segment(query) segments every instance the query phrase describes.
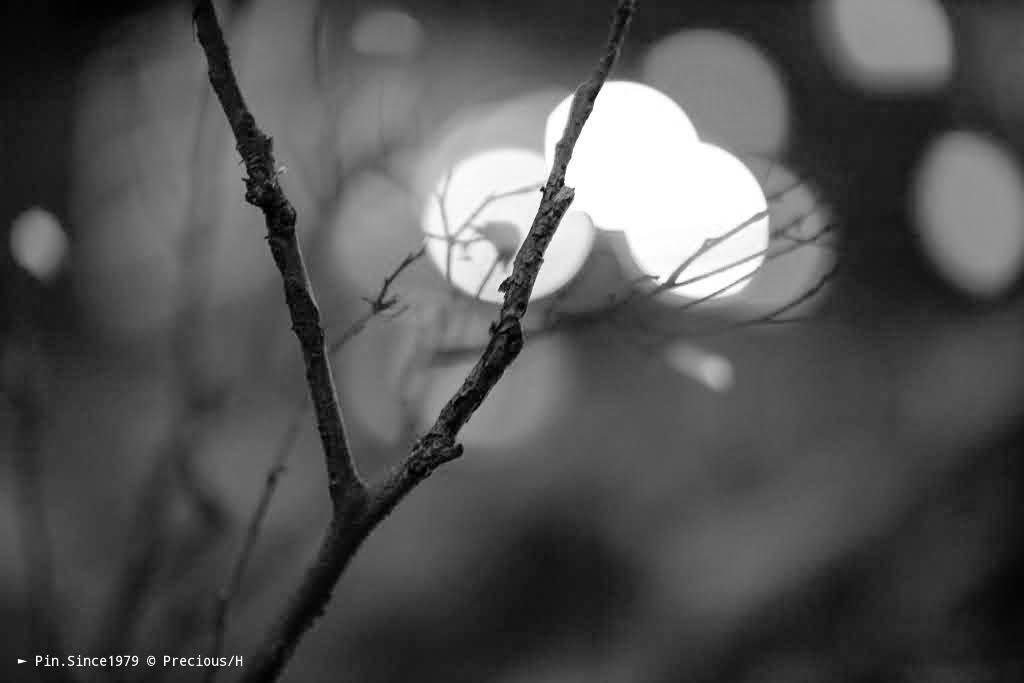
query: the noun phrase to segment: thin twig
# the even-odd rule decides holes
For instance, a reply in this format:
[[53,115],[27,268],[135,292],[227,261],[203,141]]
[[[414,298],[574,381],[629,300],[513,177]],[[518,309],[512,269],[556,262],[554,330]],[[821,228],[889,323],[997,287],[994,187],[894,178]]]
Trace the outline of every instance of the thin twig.
[[[777,258],[808,246],[808,242],[801,240],[786,239],[791,243],[784,247],[773,249],[771,245],[762,249],[707,271],[682,280],[665,282],[652,289],[649,295],[654,295],[693,284],[726,272],[757,259],[769,260]],[[739,278],[738,283],[753,277],[752,273],[748,273]],[[831,230],[833,224],[828,224],[816,238]],[[723,291],[727,291],[730,287],[726,287]]]
[[246,199],[264,211],[271,249],[283,278],[294,329],[302,344],[310,387],[328,467],[333,514],[318,554],[266,641],[254,664],[244,672],[243,681],[272,681],[278,677],[298,643],[327,605],[335,584],[366,537],[407,493],[439,466],[460,456],[463,449],[455,438],[524,346],[521,324],[547,246],[573,198],[573,190],[565,186],[565,172],[582,129],[617,57],[637,4],[635,0],[619,0],[604,54],[590,78],[577,88],[566,129],[556,148],[555,161],[543,190],[541,202],[527,238],[517,254],[512,275],[499,288],[505,295],[498,319],[491,327],[490,342],[464,383],[440,413],[432,428],[415,443],[408,458],[386,480],[367,491],[357,473],[345,440],[330,368],[323,346],[323,334],[295,235],[295,212],[279,187],[269,138],[258,129],[238,87],[211,0],[198,1],[194,13],[197,32],[209,64],[211,84],[220,99],[248,172]]
[[462,222],[458,228],[447,239],[455,240],[463,233],[472,226],[473,222],[480,216],[482,212],[492,204],[501,200],[539,191],[543,189],[543,183],[533,183],[501,192],[493,192],[484,197]]
[[424,256],[426,249],[425,244],[415,251],[409,253],[385,279],[375,298],[364,297],[363,299],[369,306],[368,310],[358,319],[349,326],[328,348],[328,352],[333,355],[355,336],[361,332],[373,317],[393,309],[398,301],[398,297],[390,293],[390,288],[398,277],[411,265]]
[[833,265],[820,276],[803,292],[799,296],[784,304],[766,313],[754,318],[741,321],[714,330],[713,334],[717,334],[729,330],[763,324],[782,324],[796,322],[801,319],[795,318],[782,318],[783,315],[793,310],[814,297],[830,282],[835,278],[841,267],[837,260]]
[[724,233],[720,235],[705,239],[697,250],[687,258],[682,261],[671,273],[666,280],[666,284],[674,287],[680,275],[684,272],[698,259],[713,249],[762,219],[767,218],[769,214],[767,209],[756,213]]
[[[769,247],[722,267],[679,281],[679,277],[693,265],[698,259],[757,222],[768,217],[771,213],[766,210],[756,213],[720,235],[705,239],[696,251],[681,262],[663,282],[651,291],[649,295],[656,295],[666,291],[694,283],[761,257],[766,257],[771,253]],[[828,224],[813,235],[806,238],[791,235],[791,230],[801,224],[817,211],[816,206],[797,216],[771,231],[771,238],[783,237],[789,241],[798,243],[802,245],[817,241],[825,234],[832,230],[834,224]]]
[[[308,399],[304,401],[294,412],[276,450],[271,466],[268,470],[260,497],[247,525],[241,546],[226,584],[218,595],[216,603],[210,656],[215,663],[223,653],[231,606],[240,591],[245,572],[261,531],[280,478],[285,470],[287,460],[293,449],[309,411]],[[220,667],[215,664],[207,668],[204,679],[207,683],[211,683],[216,680]]]
[[[661,283],[644,290],[637,290],[638,286],[648,283],[659,283],[659,276],[645,274],[634,277],[621,292],[610,293],[605,304],[593,310],[569,313],[556,310],[559,300],[557,296],[546,309],[540,324],[528,329],[528,333],[534,336],[552,334],[571,328],[581,328],[604,323],[620,315],[633,301],[649,301],[659,294],[672,289],[705,281],[762,256],[766,263],[804,248],[835,248],[823,239],[832,234],[837,226],[831,222],[807,237],[795,236],[790,232],[811,214],[804,214],[772,230],[771,238],[785,243],[772,245],[706,272],[673,283]],[[754,276],[747,273],[709,294],[674,307],[671,312],[678,314],[704,304]],[[454,346],[434,353],[433,363],[448,363],[479,353],[479,345]],[[815,295],[824,287],[827,282],[814,282],[811,292],[801,293],[798,299],[787,303],[781,309],[764,315],[779,316]],[[796,319],[777,320],[761,318],[740,321],[726,329],[755,324],[774,324],[791,321]],[[720,332],[716,329],[710,335]]]
[[435,199],[438,205],[443,227],[445,233],[444,237],[448,245],[445,264],[445,279],[450,287],[452,284],[452,251],[451,247],[454,237],[452,233],[449,219],[447,213],[447,197],[450,187],[450,183],[452,175],[452,170],[448,168],[442,181],[441,189],[435,193]]

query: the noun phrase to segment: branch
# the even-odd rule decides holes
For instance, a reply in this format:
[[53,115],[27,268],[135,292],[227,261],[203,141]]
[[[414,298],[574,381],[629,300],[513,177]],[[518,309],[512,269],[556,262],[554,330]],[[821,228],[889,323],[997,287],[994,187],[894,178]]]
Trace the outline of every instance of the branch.
[[427,232],[427,236],[433,239],[443,240],[451,244],[470,244],[477,240],[472,239],[463,241],[458,239],[489,206],[501,200],[543,190],[543,184],[535,183],[499,192],[492,192],[483,198],[454,231],[450,229],[445,201],[447,192],[447,184],[450,177],[450,169],[445,178],[442,191],[435,194],[435,199],[438,203],[445,235],[439,235]]
[[331,355],[336,353],[354,337],[361,332],[374,317],[390,310],[398,303],[398,297],[389,293],[391,286],[401,273],[418,260],[425,254],[426,246],[424,245],[417,250],[408,254],[391,273],[386,277],[380,290],[374,298],[363,298],[370,308],[362,316],[355,321],[329,346],[328,351]]
[[[265,479],[263,490],[247,525],[240,549],[227,582],[217,598],[215,609],[212,641],[210,655],[216,662],[222,654],[226,637],[231,606],[240,591],[245,572],[261,531],[280,478],[285,470],[287,460],[293,449],[308,413],[308,405],[305,401],[294,412],[283,435]],[[207,670],[204,680],[208,683],[215,681],[220,670],[219,666],[211,665]]]
[[499,287],[505,296],[498,319],[491,327],[491,338],[482,356],[454,397],[445,406],[432,428],[414,444],[410,457],[383,482],[368,492],[359,477],[349,452],[317,310],[307,278],[295,232],[296,213],[280,189],[269,137],[259,130],[241,95],[211,1],[199,0],[193,15],[200,43],[206,55],[211,83],[221,102],[247,170],[246,199],[264,212],[271,250],[285,284],[286,301],[305,357],[308,381],[327,462],[334,514],[313,564],[272,631],[259,658],[243,677],[244,681],[269,681],[277,679],[298,643],[324,609],[338,579],[366,537],[413,487],[440,465],[458,457],[463,449],[454,439],[522,349],[523,341],[521,322],[546,249],[558,225],[573,200],[573,190],[565,186],[565,173],[576,143],[603,84],[616,61],[636,5],[636,0],[619,0],[605,51],[591,77],[577,88],[567,126],[556,148],[555,161],[542,191],[542,199],[532,227],[515,260],[512,275]]
[[[231,606],[240,591],[245,572],[258,539],[278,484],[299,436],[301,428],[308,418],[309,406],[305,401],[295,409],[279,444],[265,479],[264,486],[256,506],[248,522],[241,546],[228,580],[218,597],[215,609],[211,652],[211,656],[215,662],[222,654],[226,637]],[[402,273],[426,253],[424,246],[407,255],[385,279],[375,298],[363,298],[369,306],[368,310],[349,326],[329,348],[329,353],[333,355],[339,351],[351,340],[360,333],[373,318],[394,308],[398,302],[397,296],[390,294],[391,286]],[[220,669],[212,665],[207,671],[205,680],[210,683],[215,680]]]
[[211,1],[199,0],[195,6],[193,17],[198,39],[208,62],[210,83],[221,104],[236,141],[236,147],[246,168],[246,200],[263,212],[267,230],[267,239],[273,258],[282,278],[293,330],[301,346],[308,384],[327,468],[329,493],[336,508],[350,500],[365,497],[365,487],[357,472],[350,450],[328,355],[319,311],[307,274],[296,231],[296,212],[284,193],[278,180],[278,171],[272,150],[272,140],[259,129],[240,91],[231,63],[228,49]]
[[512,274],[498,288],[505,294],[498,319],[490,328],[491,337],[480,358],[460,388],[444,407],[430,430],[417,441],[409,458],[384,482],[372,491],[370,510],[383,518],[405,494],[440,465],[461,455],[462,447],[454,441],[457,435],[523,348],[523,338],[521,324],[546,249],[559,223],[573,200],[574,191],[565,185],[565,174],[576,143],[592,110],[597,97],[617,58],[629,24],[638,4],[633,0],[620,0],[615,13],[605,52],[590,78],[576,89],[568,122],[556,149],[554,163],[542,191],[542,198],[535,218],[527,236],[515,259]]
[[719,334],[729,330],[758,325],[787,324],[801,321],[805,319],[800,317],[781,317],[813,298],[830,282],[836,278],[840,268],[838,260],[811,284],[807,289],[794,299],[766,313],[751,319],[740,321],[717,329],[702,336],[710,334]]

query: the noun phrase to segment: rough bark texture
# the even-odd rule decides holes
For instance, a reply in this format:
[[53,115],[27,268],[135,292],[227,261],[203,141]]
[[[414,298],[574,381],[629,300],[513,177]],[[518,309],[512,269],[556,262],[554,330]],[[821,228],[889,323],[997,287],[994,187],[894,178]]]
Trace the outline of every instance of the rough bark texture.
[[236,141],[236,148],[246,168],[246,200],[261,210],[265,218],[268,244],[282,279],[293,330],[301,346],[317,426],[326,460],[331,498],[334,502],[361,486],[350,451],[326,347],[320,315],[307,274],[295,227],[297,215],[278,182],[278,172],[272,149],[272,139],[259,129],[240,91],[230,60],[229,52],[211,2],[196,3],[193,16],[198,39],[207,57],[210,81],[227,118]]

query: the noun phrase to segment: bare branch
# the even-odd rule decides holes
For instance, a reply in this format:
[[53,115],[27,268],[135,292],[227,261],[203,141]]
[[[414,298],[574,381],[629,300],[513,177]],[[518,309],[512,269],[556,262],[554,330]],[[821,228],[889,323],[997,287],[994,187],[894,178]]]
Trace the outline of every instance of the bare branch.
[[[791,243],[784,247],[773,249],[771,245],[762,249],[707,271],[679,281],[667,281],[657,286],[648,293],[649,297],[663,292],[693,284],[726,272],[757,259],[769,260],[780,257],[806,247],[833,229],[834,224],[829,224],[813,237],[809,238],[786,238]],[[739,278],[733,283],[707,298],[713,298],[734,286],[754,276],[749,273]],[[688,302],[687,308],[691,307]],[[702,302],[707,299],[702,298]]]
[[448,169],[443,179],[441,189],[434,194],[438,205],[445,234],[444,238],[448,243],[448,248],[446,254],[444,278],[450,287],[452,284],[452,252],[451,245],[454,238],[451,231],[450,222],[447,213],[447,195],[450,187],[450,183],[452,175],[452,170]]
[[[454,242],[463,233],[472,226],[473,222],[481,215],[484,210],[497,201],[538,191],[543,189],[543,183],[533,183],[501,192],[493,192],[484,197],[455,230],[451,232],[446,215],[446,208],[441,208],[442,216],[442,222],[446,227],[446,235],[435,235],[427,232],[428,237]],[[437,197],[439,203],[443,202],[445,195],[440,193]]]
[[698,249],[675,268],[666,280],[666,285],[675,286],[680,275],[684,272],[699,258],[755,223],[769,216],[767,209],[756,213],[721,235],[705,239]]
[[231,63],[228,49],[211,1],[199,0],[192,14],[198,38],[207,58],[210,82],[221,104],[235,138],[236,147],[246,167],[246,200],[263,211],[267,230],[267,240],[275,263],[281,275],[293,330],[301,346],[306,370],[306,376],[328,472],[328,488],[335,507],[342,506],[345,499],[362,498],[365,494],[365,487],[358,474],[351,454],[328,355],[319,311],[306,270],[295,227],[297,215],[280,185],[270,138],[259,129],[240,91]]
[[716,334],[729,330],[763,324],[781,324],[797,322],[798,318],[782,318],[783,315],[791,311],[813,298],[830,282],[836,277],[840,268],[839,262],[837,261],[796,298],[762,315],[714,330]]
[[[308,401],[304,402],[295,410],[276,450],[271,466],[268,470],[260,497],[247,525],[240,549],[233,566],[228,580],[218,596],[215,609],[212,640],[210,655],[215,662],[222,655],[228,628],[228,621],[232,604],[240,591],[243,579],[253,551],[260,534],[280,478],[285,471],[286,463],[297,441],[302,426],[305,422],[309,412]],[[216,680],[220,668],[214,665],[207,669],[204,680],[210,683]]]
[[[308,401],[303,401],[292,413],[266,476],[263,489],[247,525],[239,551],[226,584],[218,596],[214,616],[211,657],[216,661],[222,654],[226,637],[231,606],[240,591],[245,572],[260,534],[277,486],[300,434],[301,428],[310,415]],[[390,310],[398,303],[398,297],[389,293],[398,276],[425,254],[425,245],[417,250],[409,253],[385,279],[376,297],[364,299],[369,306],[368,310],[350,325],[329,347],[329,354],[335,354],[364,329],[373,318]],[[219,668],[212,665],[206,672],[205,680],[210,683],[216,679]]]
[[398,296],[390,294],[390,289],[396,279],[410,266],[425,255],[426,248],[424,244],[418,250],[409,253],[389,275],[385,277],[383,284],[375,297],[362,299],[369,305],[368,310],[358,319],[351,324],[328,348],[328,352],[332,355],[338,351],[354,337],[362,331],[372,318],[393,309],[398,301]]
[[543,189],[539,209],[528,234],[515,259],[512,274],[498,287],[505,295],[497,321],[490,326],[491,337],[479,360],[454,396],[448,402],[427,434],[417,441],[409,458],[374,493],[370,503],[382,517],[413,487],[440,465],[459,456],[463,449],[454,439],[522,349],[523,341],[521,323],[546,249],[559,223],[573,200],[573,190],[565,185],[565,174],[576,143],[591,112],[599,92],[617,58],[630,21],[636,10],[636,2],[624,0],[618,3],[605,53],[590,78],[576,89],[568,122],[556,149],[554,163]]
[[[555,162],[544,187],[539,208],[526,240],[516,256],[512,274],[499,288],[506,295],[497,321],[491,325],[491,338],[481,358],[458,391],[441,412],[433,427],[415,444],[409,457],[391,476],[368,492],[359,478],[348,449],[319,318],[295,234],[296,214],[279,186],[269,138],[259,130],[244,101],[233,72],[227,48],[210,0],[199,0],[193,13],[198,35],[207,58],[211,83],[221,102],[247,170],[246,199],[264,211],[271,250],[283,278],[294,329],[302,345],[309,384],[328,467],[333,506],[333,517],[313,564],[277,622],[257,660],[242,678],[247,681],[276,680],[301,638],[327,605],[337,580],[368,534],[414,486],[428,476],[436,467],[459,456],[463,449],[454,439],[523,347],[521,324],[547,246],[573,198],[573,190],[565,186],[565,174],[572,152],[596,99],[619,54],[629,24],[637,5],[636,0],[619,0],[603,56],[590,78],[577,88],[566,129],[556,148]],[[445,275],[450,279],[450,264]]]

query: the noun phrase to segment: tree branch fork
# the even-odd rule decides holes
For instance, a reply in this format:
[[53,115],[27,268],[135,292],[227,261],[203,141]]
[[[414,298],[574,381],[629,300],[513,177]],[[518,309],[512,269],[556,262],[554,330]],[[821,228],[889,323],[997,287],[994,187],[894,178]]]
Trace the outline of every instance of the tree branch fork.
[[326,464],[333,515],[316,557],[280,616],[253,666],[247,668],[242,681],[276,680],[301,638],[325,609],[336,582],[368,534],[387,516],[408,492],[440,466],[461,456],[464,448],[457,441],[458,434],[522,350],[524,341],[521,323],[547,247],[573,199],[573,190],[565,185],[565,174],[574,148],[599,93],[618,56],[637,4],[636,0],[619,0],[605,49],[591,76],[576,89],[569,120],[556,148],[555,159],[542,192],[539,208],[525,241],[515,257],[512,274],[499,287],[504,296],[497,320],[490,326],[490,338],[478,361],[428,431],[414,443],[407,458],[379,483],[367,484],[359,475],[348,442],[320,314],[304,262],[296,229],[297,214],[280,185],[271,138],[260,130],[243,97],[231,63],[229,51],[211,1],[201,0],[195,3],[193,17],[197,38],[206,56],[210,82],[225,113],[246,171],[245,200],[263,212],[270,251],[281,278],[292,327],[302,351],[306,377]]

